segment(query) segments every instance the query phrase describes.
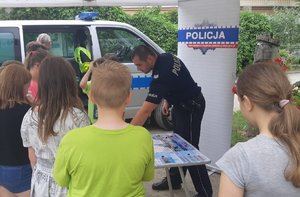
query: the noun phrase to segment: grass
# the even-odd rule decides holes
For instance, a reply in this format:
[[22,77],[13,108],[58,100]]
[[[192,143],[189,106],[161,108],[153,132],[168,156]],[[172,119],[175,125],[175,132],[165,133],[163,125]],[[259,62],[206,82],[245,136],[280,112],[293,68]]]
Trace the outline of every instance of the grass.
[[242,115],[240,111],[238,111],[233,113],[233,120],[232,129],[231,144],[232,146],[239,142],[243,142],[257,135],[258,131],[257,129],[252,127],[248,124],[246,120]]

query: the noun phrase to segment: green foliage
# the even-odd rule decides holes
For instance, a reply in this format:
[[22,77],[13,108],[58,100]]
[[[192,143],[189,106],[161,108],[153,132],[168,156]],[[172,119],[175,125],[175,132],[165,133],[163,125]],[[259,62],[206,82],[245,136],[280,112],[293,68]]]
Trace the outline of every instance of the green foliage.
[[166,19],[167,20],[174,24],[178,24],[178,12],[177,10],[173,10],[162,14]]
[[294,58],[292,64],[299,65],[300,65],[300,57],[298,58]]
[[300,42],[299,44],[300,38],[300,7],[296,7],[294,8],[293,8],[276,9],[273,15],[271,16],[270,21],[271,28],[273,33],[274,33],[274,37],[280,40],[280,47],[289,51],[292,52],[297,48],[300,48]]
[[238,142],[242,142],[247,140],[246,133],[246,129],[248,128],[248,124],[244,117],[242,115],[240,111],[236,111],[238,112],[234,112],[233,115],[232,131],[231,144],[232,146],[236,144]]
[[232,129],[231,144],[232,146],[239,142],[243,142],[254,137],[259,133],[258,129],[251,126],[243,116],[241,112],[239,111],[233,113],[233,120]]
[[99,17],[96,19],[105,20],[109,20],[123,22],[128,23],[134,26],[140,30],[148,36],[161,47],[166,51],[176,54],[177,52],[177,21],[178,15],[176,10],[166,13],[160,14],[160,7],[156,7],[149,9],[145,9],[132,16],[127,14],[119,7],[75,7],[71,8],[17,8],[13,9],[10,13],[6,13],[4,9],[0,9],[0,20],[73,20],[76,15],[83,11],[95,11],[99,13]]
[[292,92],[293,100],[294,104],[298,106],[299,108],[300,104],[300,81],[297,81],[297,82],[293,84],[293,88]]
[[177,52],[177,24],[172,23],[171,21],[167,20],[166,15],[162,14],[160,14],[160,10],[159,7],[155,7],[157,8],[146,9],[139,12],[133,15],[128,22],[130,24],[134,26],[148,36],[161,47],[167,52],[172,52],[170,53],[176,54]]
[[253,63],[256,43],[256,36],[262,33],[266,32],[270,32],[270,26],[268,18],[265,15],[257,13],[247,12],[242,12],[240,16],[240,22],[239,43],[238,51],[237,68],[237,72],[239,72],[247,65]]
[[3,20],[73,20],[77,14],[78,15],[81,11],[94,11],[99,13],[99,17],[97,19],[107,20],[111,20],[123,22],[127,20],[128,16],[120,7],[83,7],[63,8],[59,8],[53,7],[47,8],[41,7],[43,8],[14,8],[9,14],[5,13],[3,9],[0,10],[0,19]]
[[278,55],[279,53],[280,58],[283,60],[284,64],[285,65],[289,67],[291,71],[292,69],[293,71],[292,65],[294,61],[294,59],[295,59],[287,49],[280,49]]

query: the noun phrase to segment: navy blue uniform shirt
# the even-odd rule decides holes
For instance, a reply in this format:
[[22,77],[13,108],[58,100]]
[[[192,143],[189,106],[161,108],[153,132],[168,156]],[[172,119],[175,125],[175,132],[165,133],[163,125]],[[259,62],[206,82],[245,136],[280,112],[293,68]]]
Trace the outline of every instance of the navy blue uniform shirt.
[[192,78],[189,72],[184,64],[180,59],[173,55],[168,53],[164,53],[158,55],[156,62],[152,71],[152,75],[153,79],[150,85],[149,92],[146,101],[156,104],[159,104],[162,98],[166,99],[170,104],[177,105],[180,103],[193,98],[198,95],[201,89],[200,89]]

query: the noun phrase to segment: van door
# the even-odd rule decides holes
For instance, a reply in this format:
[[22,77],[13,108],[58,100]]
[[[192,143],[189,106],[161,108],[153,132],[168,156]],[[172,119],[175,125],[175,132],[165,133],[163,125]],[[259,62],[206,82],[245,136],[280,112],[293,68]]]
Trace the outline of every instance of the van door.
[[113,54],[117,56],[120,62],[126,64],[129,68],[132,75],[132,101],[130,105],[126,109],[125,118],[133,118],[137,111],[142,105],[148,93],[149,86],[152,79],[151,74],[145,74],[137,70],[136,66],[132,63],[131,56],[131,52],[133,48],[141,44],[149,46],[146,42],[129,30],[117,27],[97,27],[96,29],[102,58],[106,54]]
[[[31,41],[35,41],[37,37],[40,33],[47,33],[51,37],[52,43],[52,47],[50,50],[52,54],[56,56],[63,57],[70,62],[75,71],[78,84],[83,76],[79,69],[79,66],[74,57],[74,51],[76,43],[75,36],[77,30],[80,29],[84,31],[87,36],[86,48],[91,52],[93,58],[93,52],[92,48],[93,46],[91,41],[91,37],[89,29],[89,26],[77,25],[29,25],[27,26],[23,26],[23,30],[24,40],[25,45]],[[87,95],[84,94],[80,88],[79,91],[79,95],[87,109],[87,99],[88,101]]]
[[22,61],[21,56],[20,38],[19,29],[18,27],[0,27],[0,64],[1,66],[3,62],[7,60],[15,60]]
[[86,33],[87,37],[87,43],[86,48],[91,52],[92,57],[93,55],[92,45],[89,31],[88,26],[82,26],[76,25],[72,26],[68,25],[62,25],[58,26],[54,25],[43,25],[45,26],[38,25],[33,26],[23,26],[24,41],[25,45],[31,41],[35,41],[37,37],[41,33],[47,33],[51,38],[52,42],[52,46],[49,50],[56,56],[63,57],[70,62],[74,69],[79,82],[83,75],[82,74],[79,69],[79,65],[76,62],[74,58],[74,49],[76,48],[75,44],[75,34],[78,29],[82,29]]

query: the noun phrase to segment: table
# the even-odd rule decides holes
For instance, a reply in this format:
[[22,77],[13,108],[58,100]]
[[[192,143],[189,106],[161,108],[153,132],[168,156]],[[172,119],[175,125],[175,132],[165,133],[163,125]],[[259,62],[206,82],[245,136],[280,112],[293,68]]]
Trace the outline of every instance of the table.
[[171,197],[173,197],[173,192],[171,183],[170,179],[169,168],[174,167],[178,167],[183,184],[186,196],[189,197],[189,193],[184,176],[183,172],[182,167],[196,165],[208,164],[212,161],[197,149],[184,139],[176,133],[163,133],[161,134],[152,134],[152,137],[154,145],[155,164],[155,168],[165,168],[167,176],[168,184]]

